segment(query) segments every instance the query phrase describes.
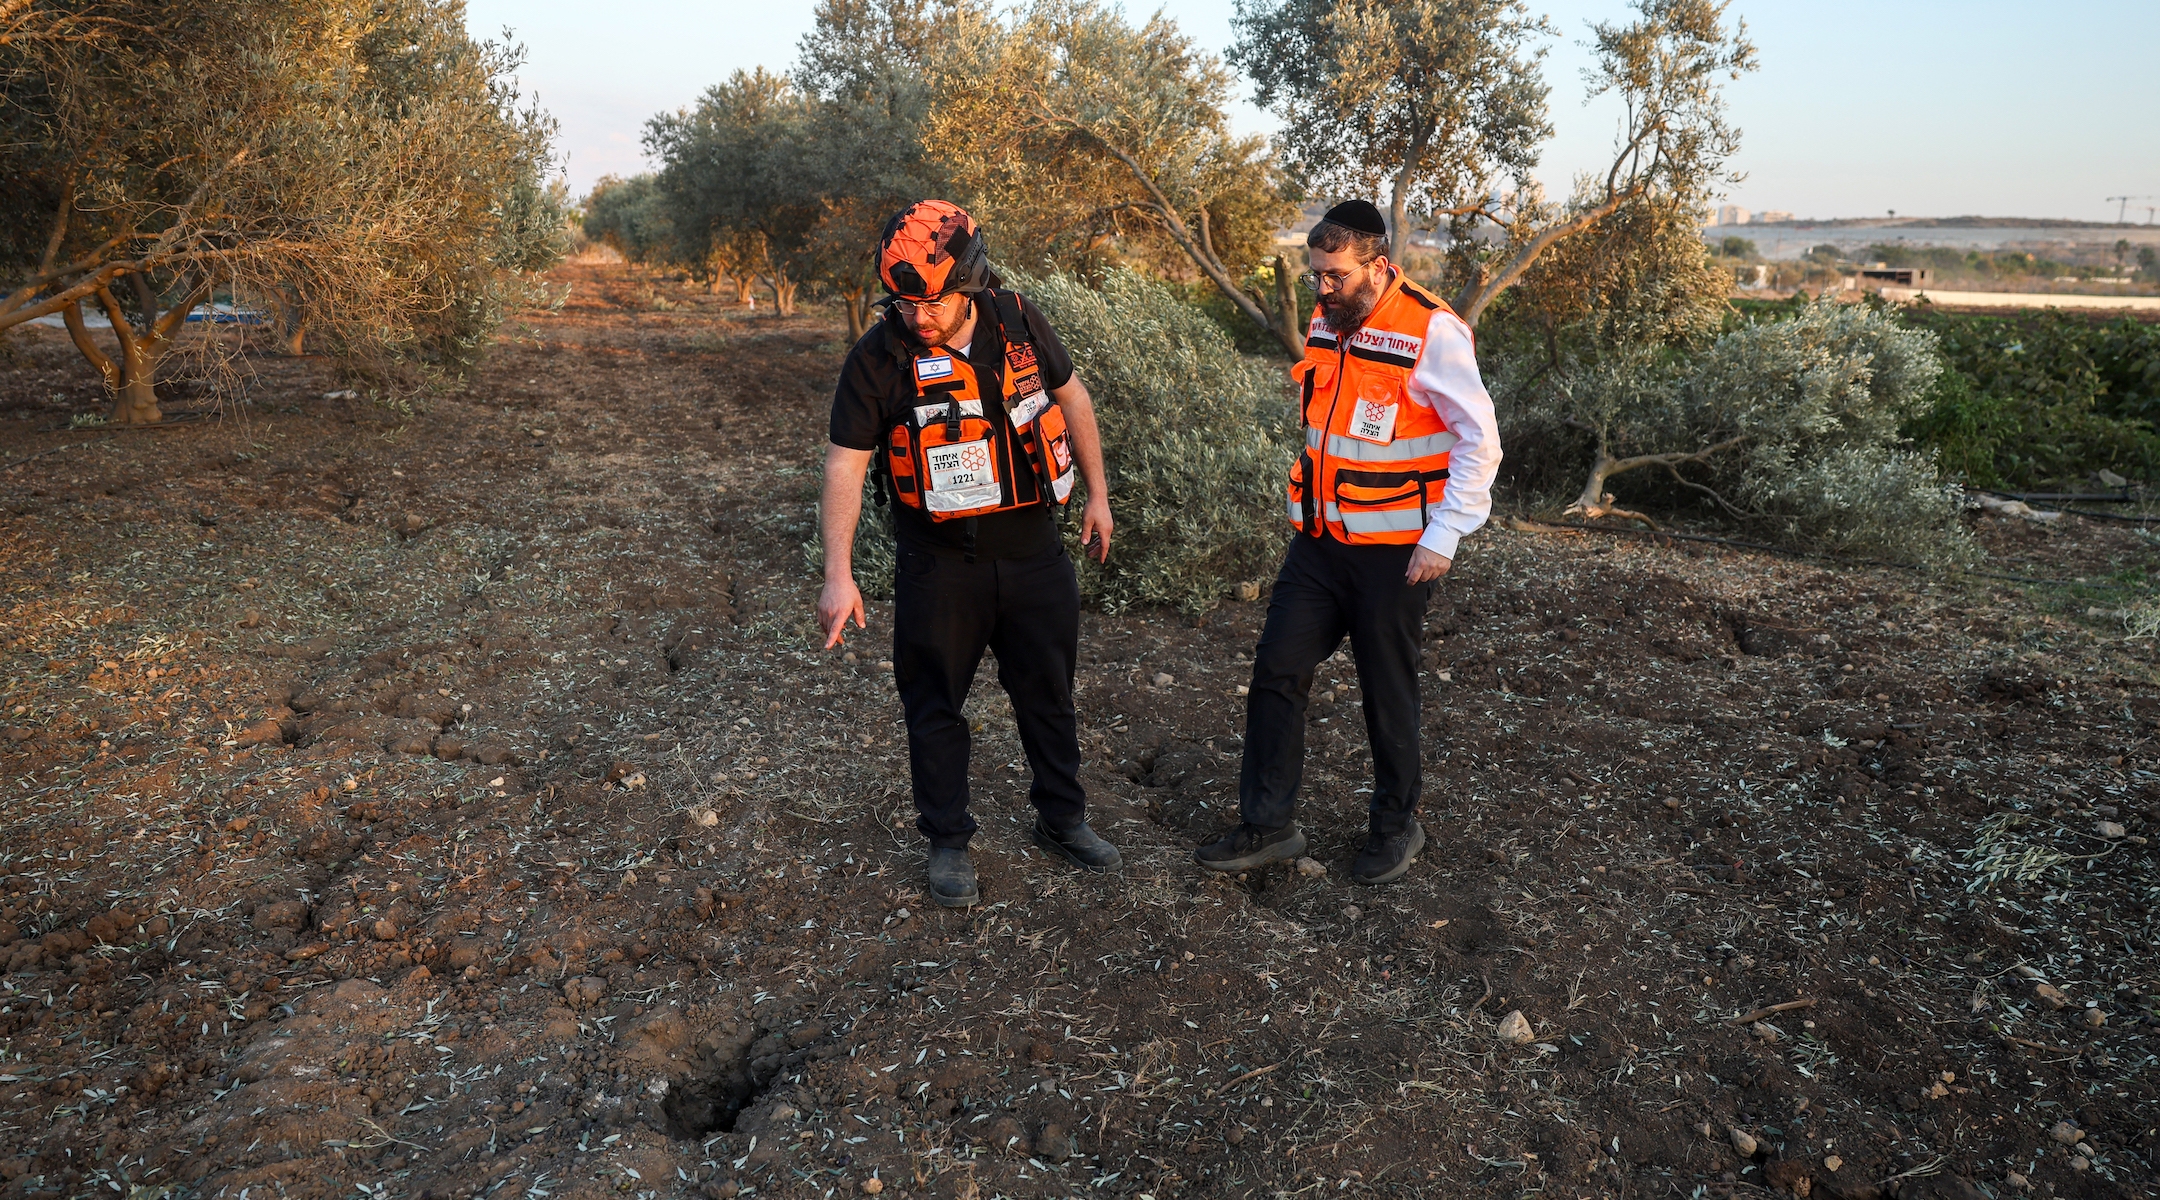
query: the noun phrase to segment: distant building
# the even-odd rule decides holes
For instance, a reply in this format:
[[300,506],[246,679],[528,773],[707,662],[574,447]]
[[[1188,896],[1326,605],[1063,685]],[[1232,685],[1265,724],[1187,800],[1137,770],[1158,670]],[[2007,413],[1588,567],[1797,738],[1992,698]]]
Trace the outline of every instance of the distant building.
[[1745,225],[1750,223],[1751,213],[1747,208],[1733,204],[1719,206],[1716,212],[1716,223],[1721,226]]
[[1765,210],[1755,216],[1755,223],[1768,224],[1793,222],[1794,218],[1793,212],[1782,210]]
[[1848,286],[1858,289],[1878,288],[1886,286],[1925,288],[1931,285],[1931,273],[1929,269],[1912,267],[1888,267],[1878,264],[1857,269]]

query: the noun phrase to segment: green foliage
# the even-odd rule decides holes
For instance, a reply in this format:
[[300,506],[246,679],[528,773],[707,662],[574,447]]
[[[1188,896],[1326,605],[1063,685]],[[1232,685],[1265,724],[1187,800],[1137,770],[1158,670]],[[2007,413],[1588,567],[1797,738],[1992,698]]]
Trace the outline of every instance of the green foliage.
[[1752,240],[1736,236],[1726,236],[1721,240],[1717,252],[1723,257],[1747,260],[1757,260],[1760,256],[1757,246]]
[[583,203],[582,229],[589,239],[609,245],[631,262],[667,262],[679,257],[672,220],[658,191],[656,177],[649,172],[626,179],[610,175],[598,181]]
[[2060,311],[2005,318],[1919,308],[1907,311],[1903,320],[1936,336],[1949,370],[1931,393],[1931,404],[1908,423],[1907,434],[1939,452],[1943,465],[1977,486],[2018,490],[2074,484],[2103,468],[2135,479],[2160,477],[2160,328],[2124,317],[2102,323]]
[[1923,411],[1942,368],[1931,333],[1906,328],[1888,311],[1825,301],[1806,305],[1784,319],[1741,324],[1698,350],[1677,347],[1611,354],[1559,384],[1526,390],[1508,435],[1515,440],[1586,430],[1595,464],[1581,504],[1589,509],[1605,485],[1678,489],[1743,522],[1751,532],[1795,546],[1952,562],[1971,552],[1957,521],[1959,497],[1942,479],[1930,453],[1905,441],[1900,429]]
[[1109,272],[1096,290],[1065,274],[1015,282],[1045,313],[1070,351],[1098,412],[1117,529],[1108,567],[1081,561],[1082,592],[1093,602],[1111,611],[1137,604],[1164,604],[1194,614],[1215,607],[1237,584],[1273,570],[1287,533],[1282,496],[1298,433],[1282,375],[1270,364],[1241,355],[1213,320],[1180,297],[1174,287],[1131,270]]
[[[1285,348],[1272,331],[1260,328],[1217,288],[1208,283],[1191,283],[1181,287],[1185,298],[1213,320],[1242,354],[1281,357]],[[1299,274],[1294,278],[1297,301],[1295,317],[1301,330],[1316,302],[1315,292],[1302,280],[1302,250],[1286,249],[1283,256]],[[1268,296],[1276,293],[1273,264],[1263,264],[1252,271],[1245,281],[1246,290]]]

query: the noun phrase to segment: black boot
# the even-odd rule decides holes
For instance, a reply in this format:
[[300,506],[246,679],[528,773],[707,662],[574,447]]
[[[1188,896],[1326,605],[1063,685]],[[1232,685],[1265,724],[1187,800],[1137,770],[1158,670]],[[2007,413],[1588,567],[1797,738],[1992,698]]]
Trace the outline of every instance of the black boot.
[[966,908],[980,903],[974,867],[965,848],[932,847],[929,852],[927,871],[930,895],[936,904],[950,908]]
[[1042,849],[1065,858],[1086,870],[1097,872],[1114,871],[1122,867],[1122,859],[1118,850],[1092,830],[1084,821],[1068,830],[1052,830],[1039,816],[1033,830],[1033,840]]
[[1413,821],[1403,832],[1390,835],[1369,833],[1364,847],[1354,861],[1351,874],[1354,881],[1360,884],[1375,885],[1390,883],[1403,877],[1425,844],[1425,834],[1420,823]]
[[1294,823],[1282,828],[1272,830],[1244,823],[1196,850],[1195,858],[1202,867],[1221,872],[1245,871],[1273,861],[1293,859],[1305,852],[1307,842],[1299,826]]

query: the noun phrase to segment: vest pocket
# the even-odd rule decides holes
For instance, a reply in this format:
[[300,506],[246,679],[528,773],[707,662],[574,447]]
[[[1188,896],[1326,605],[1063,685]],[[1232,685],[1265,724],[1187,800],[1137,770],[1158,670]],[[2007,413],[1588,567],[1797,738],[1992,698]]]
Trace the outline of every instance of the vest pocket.
[[915,463],[911,433],[906,424],[897,424],[892,428],[886,452],[887,468],[896,499],[913,507],[921,507],[918,481],[915,472]]
[[1391,508],[1422,504],[1425,490],[1425,475],[1415,471],[1371,471],[1339,470],[1336,475],[1335,501],[1343,508]]

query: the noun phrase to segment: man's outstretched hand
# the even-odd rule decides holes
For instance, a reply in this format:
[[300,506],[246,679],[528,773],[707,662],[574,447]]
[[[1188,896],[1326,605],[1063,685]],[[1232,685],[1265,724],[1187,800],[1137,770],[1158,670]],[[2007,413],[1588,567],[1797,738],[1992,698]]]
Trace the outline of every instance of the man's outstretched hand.
[[1413,586],[1434,580],[1447,573],[1451,568],[1452,560],[1431,551],[1422,546],[1415,546],[1406,573],[1406,583]]
[[828,579],[822,588],[817,607],[820,626],[827,634],[826,649],[842,644],[844,631],[848,619],[852,616],[858,628],[866,628],[863,600],[859,589],[852,579]]

